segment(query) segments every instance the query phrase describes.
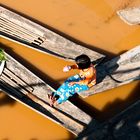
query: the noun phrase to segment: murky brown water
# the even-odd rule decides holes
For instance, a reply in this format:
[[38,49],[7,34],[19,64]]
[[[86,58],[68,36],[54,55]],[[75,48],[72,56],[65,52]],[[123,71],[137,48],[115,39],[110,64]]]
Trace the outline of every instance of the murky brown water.
[[[140,26],[130,26],[125,23],[116,15],[115,11],[122,8],[140,5],[140,1],[138,0],[116,0],[67,0],[63,1],[55,0],[40,0],[36,1],[32,0],[28,1],[16,0],[2,0],[1,3],[11,8],[32,18],[45,25],[48,25],[74,38],[92,46],[93,49],[103,52],[111,57],[134,47],[140,43]],[[1,93],[0,96],[0,106],[1,104],[0,113],[0,125],[1,123],[0,132],[0,139],[3,140],[64,140],[73,139],[73,135],[61,127],[19,103],[18,103]],[[63,61],[54,57],[44,54],[14,43],[4,39],[0,39],[0,41],[3,45],[1,46],[12,55],[21,60],[23,64],[32,70],[42,78],[45,80],[49,78],[49,82],[56,87],[65,79],[76,72],[70,72],[69,74],[65,74],[61,71],[64,65],[68,64],[68,62]],[[81,102],[85,102],[83,109],[87,110],[87,108],[90,108],[90,112],[93,116],[99,120],[105,120],[116,114],[129,105],[140,98],[139,94],[140,92],[140,84],[138,81],[131,84],[114,89],[85,99]]]

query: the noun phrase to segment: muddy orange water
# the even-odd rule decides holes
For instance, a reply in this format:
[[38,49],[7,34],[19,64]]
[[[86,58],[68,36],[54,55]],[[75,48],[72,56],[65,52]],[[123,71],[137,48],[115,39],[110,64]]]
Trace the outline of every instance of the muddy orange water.
[[[63,1],[57,0],[31,0],[27,1],[19,0],[1,0],[1,4],[2,4],[21,13],[22,14],[31,18],[45,25],[48,25],[53,28],[74,38],[90,45],[95,49],[107,55],[112,57],[132,48],[139,44],[140,44],[140,26],[137,25],[133,26],[128,25],[119,18],[116,13],[117,10],[129,7],[136,6],[140,5],[140,0],[68,0]],[[63,128],[44,117],[40,115],[21,104],[13,100],[7,96],[3,92],[0,95],[0,140],[70,140],[75,139],[73,135]],[[78,104],[86,111],[99,121],[103,121],[108,119],[124,109],[128,106],[133,103],[140,98],[140,82],[137,81],[130,84],[89,97],[83,100],[81,98],[76,100]],[[12,55],[22,62],[24,65],[32,70],[42,78],[42,79],[47,80],[49,77],[49,82],[56,87],[60,84],[69,76],[77,72],[72,72],[65,74],[62,71],[63,66],[70,63],[59,59],[36,51],[17,44],[2,38],[0,40],[1,46]]]

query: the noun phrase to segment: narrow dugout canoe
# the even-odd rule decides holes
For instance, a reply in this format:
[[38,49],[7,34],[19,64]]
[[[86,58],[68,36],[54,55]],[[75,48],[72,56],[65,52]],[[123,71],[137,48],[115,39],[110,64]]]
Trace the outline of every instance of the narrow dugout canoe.
[[9,39],[16,42],[24,44],[27,47],[29,47],[45,53],[47,53],[66,60],[70,60],[73,61],[75,57],[83,53],[88,55],[91,59],[93,61],[100,58],[105,57],[103,54],[99,53],[87,48],[86,47],[73,42],[66,38],[54,32],[49,29],[45,28],[42,26],[26,18],[22,17],[22,16],[11,11],[1,6],[0,7],[0,28],[1,36],[5,38]]
[[[80,133],[88,124],[92,119],[89,115],[84,112],[68,101],[54,108],[50,107],[49,103],[48,94],[52,93],[55,90],[42,80],[17,61],[12,57],[8,54],[6,52],[7,60],[4,66],[2,61],[0,68],[2,72],[1,71],[0,80],[0,88],[8,95],[16,100],[20,102],[44,116],[50,119],[56,123],[62,126],[71,132],[76,135]],[[95,123],[96,125],[96,120]]]
[[88,96],[90,96],[94,94],[98,93],[111,89],[115,88],[122,85],[127,84],[136,80],[140,80],[140,45],[139,45],[134,48],[119,56],[111,60],[99,65],[98,64],[96,68],[97,72],[97,83],[94,87],[87,91],[78,94],[84,98]]

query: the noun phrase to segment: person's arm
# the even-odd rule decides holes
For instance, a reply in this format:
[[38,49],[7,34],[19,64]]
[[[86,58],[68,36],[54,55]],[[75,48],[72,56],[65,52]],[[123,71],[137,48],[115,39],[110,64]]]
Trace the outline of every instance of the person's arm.
[[77,65],[68,65],[63,68],[63,72],[67,72],[71,70],[72,69],[78,69]]

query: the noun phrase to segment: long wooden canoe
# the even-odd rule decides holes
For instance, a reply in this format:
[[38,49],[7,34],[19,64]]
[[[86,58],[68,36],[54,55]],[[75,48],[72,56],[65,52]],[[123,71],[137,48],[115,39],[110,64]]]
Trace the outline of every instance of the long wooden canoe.
[[[139,100],[117,115],[108,121],[102,124],[96,129],[95,129],[91,127],[85,131],[80,134],[77,138],[76,140],[106,140],[104,139],[111,140],[125,140],[123,139],[129,140],[133,139],[134,140],[139,140],[140,138],[140,109],[140,100]],[[92,126],[91,123],[90,125]]]
[[27,47],[29,47],[45,53],[47,53],[66,60],[72,60],[77,56],[84,53],[85,54],[87,54],[93,61],[100,58],[104,57],[104,55],[87,48],[86,47],[73,42],[52,31],[49,29],[45,28],[42,26],[26,18],[22,17],[22,16],[11,11],[1,6],[0,7],[0,28],[1,36],[5,38],[9,39],[16,42],[24,44]]
[[69,101],[68,101],[63,104],[59,105],[56,107],[50,107],[48,97],[48,95],[56,90],[49,86],[49,85],[34,74],[21,64],[8,54],[6,52],[7,60],[3,68],[2,72],[0,76],[0,87],[3,91],[16,100],[20,102],[34,110],[58,124],[64,127],[76,135],[79,133],[88,125],[92,118],[84,112],[78,108]]
[[130,25],[136,25],[140,24],[140,6],[138,7],[136,7],[124,9],[117,11],[117,13],[122,20],[126,23]]
[[130,83],[131,82],[136,80],[140,80],[140,45],[139,45],[125,53],[107,62],[96,67],[97,71],[97,83],[94,87],[87,91],[83,92],[79,94],[80,96],[85,97],[98,93],[111,89],[112,89],[119,86]]

